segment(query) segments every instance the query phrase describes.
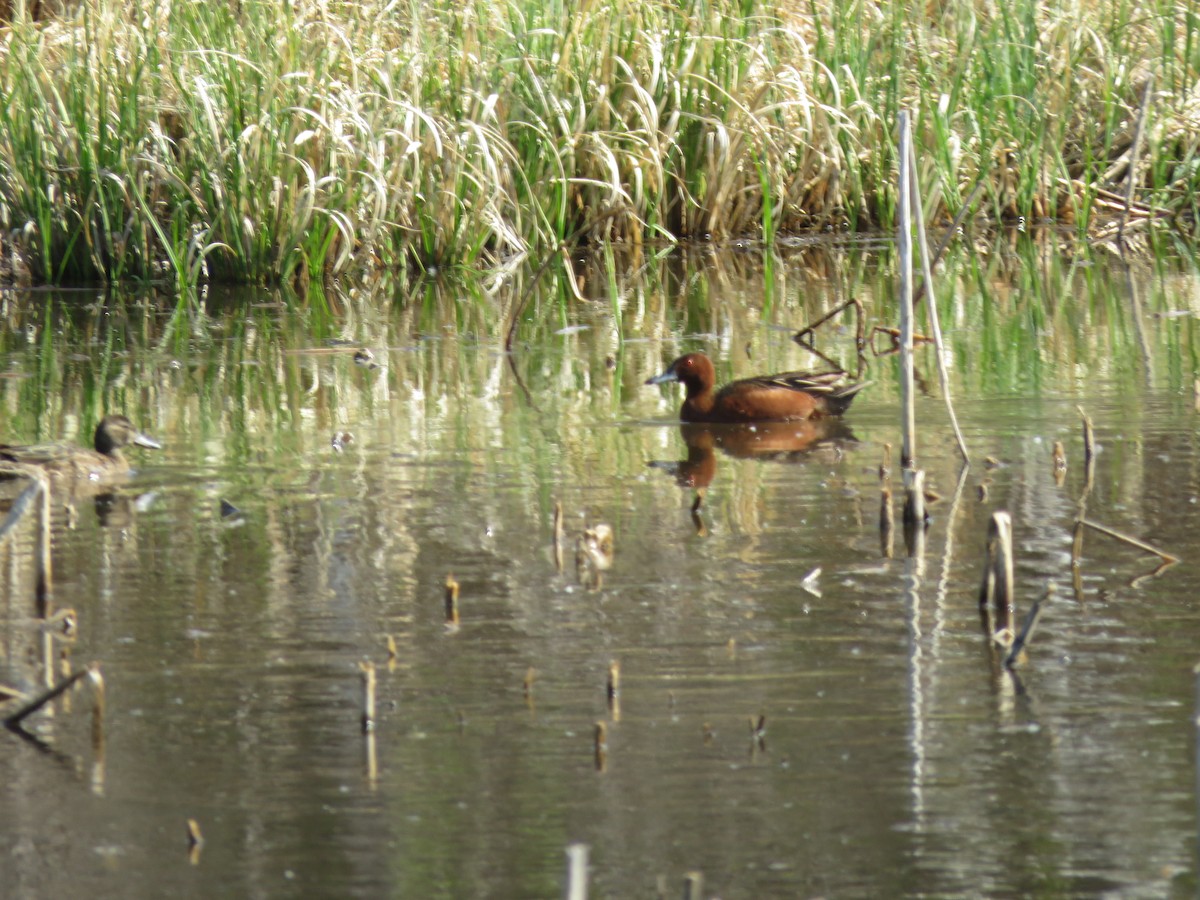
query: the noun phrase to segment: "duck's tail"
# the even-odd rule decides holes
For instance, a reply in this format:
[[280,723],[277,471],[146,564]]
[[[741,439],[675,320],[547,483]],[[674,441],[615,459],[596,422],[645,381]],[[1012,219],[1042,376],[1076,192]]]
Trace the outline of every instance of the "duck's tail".
[[828,392],[824,397],[829,415],[839,416],[846,412],[856,395],[863,389],[873,383],[868,381],[835,388]]

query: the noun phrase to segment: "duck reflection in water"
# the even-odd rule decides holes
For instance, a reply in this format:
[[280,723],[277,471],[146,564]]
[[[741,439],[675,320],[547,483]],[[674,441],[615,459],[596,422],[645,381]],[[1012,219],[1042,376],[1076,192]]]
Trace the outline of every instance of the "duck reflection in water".
[[797,462],[823,450],[840,451],[844,445],[855,443],[855,438],[849,426],[841,418],[826,417],[785,422],[766,422],[727,425],[717,424],[685,423],[680,425],[680,432],[687,447],[687,458],[679,461],[651,461],[649,466],[671,472],[680,486],[702,491],[712,483],[717,471],[716,449],[733,458],[783,462]]

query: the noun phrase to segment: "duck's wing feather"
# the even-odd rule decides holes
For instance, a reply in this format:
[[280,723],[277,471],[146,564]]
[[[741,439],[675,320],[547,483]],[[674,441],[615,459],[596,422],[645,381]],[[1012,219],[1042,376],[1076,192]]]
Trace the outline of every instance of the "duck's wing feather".
[[61,444],[15,445],[0,444],[0,459],[8,462],[38,465],[45,465],[57,462],[69,457],[72,448]]
[[842,386],[847,373],[840,371],[831,371],[814,373],[793,371],[749,378],[736,382],[766,388],[779,388],[819,395],[836,393]]

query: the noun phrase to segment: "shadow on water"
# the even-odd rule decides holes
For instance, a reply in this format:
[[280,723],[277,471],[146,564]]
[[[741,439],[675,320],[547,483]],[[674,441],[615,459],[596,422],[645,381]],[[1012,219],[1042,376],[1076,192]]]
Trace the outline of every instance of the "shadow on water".
[[[707,890],[721,896],[1189,895],[1196,887],[1192,669],[1200,639],[1193,533],[1200,488],[1196,267],[1170,251],[1130,264],[1028,234],[987,246],[952,246],[937,291],[959,421],[977,462],[963,477],[934,377],[918,401],[919,459],[936,494],[921,560],[891,559],[880,540],[880,460],[899,441],[895,358],[868,356],[872,384],[843,419],[744,429],[644,425],[674,420],[678,399],[643,384],[682,351],[703,350],[718,363],[718,381],[820,364],[790,336],[852,297],[879,326],[896,324],[888,247],[788,246],[776,254],[710,252],[578,258],[537,284],[517,321],[512,358],[537,407],[515,389],[502,342],[528,273],[419,285],[403,294],[385,281],[298,300],[271,293],[212,294],[189,306],[168,297],[79,292],[0,296],[0,443],[84,442],[104,412],[121,411],[164,442],[162,452],[137,457],[129,481],[51,510],[52,609],[76,612],[74,633],[51,637],[36,608],[39,530],[24,518],[0,542],[0,682],[25,694],[95,659],[107,684],[103,744],[94,742],[88,697],[68,692],[25,722],[44,752],[10,735],[0,763],[5,895],[560,896],[565,847],[586,842],[597,894],[638,897],[700,869]],[[980,628],[978,596],[988,524],[997,509],[1012,515],[1016,622],[1055,584],[1015,681]],[[1085,483],[1087,519],[1179,555],[1183,561],[1150,580],[1139,578],[1157,561],[1097,530],[1073,544]],[[554,561],[554,546],[584,547],[601,522],[614,551],[591,583]],[[842,366],[855,359],[853,319],[840,315],[819,330],[817,349]],[[369,743],[362,730],[362,660],[375,663],[376,710]],[[1084,471],[1078,407],[1095,423],[1094,471]],[[704,538],[699,540],[682,486],[704,492]],[[457,627],[446,628],[447,576],[457,584]],[[917,366],[933,373],[932,349],[921,347]]]

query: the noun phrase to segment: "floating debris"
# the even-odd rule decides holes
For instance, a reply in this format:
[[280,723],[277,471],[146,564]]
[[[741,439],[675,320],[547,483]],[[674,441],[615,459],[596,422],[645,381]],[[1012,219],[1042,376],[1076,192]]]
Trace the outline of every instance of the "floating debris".
[[345,448],[354,441],[354,437],[352,433],[348,431],[339,431],[334,434],[331,440],[331,446],[334,451],[339,453],[343,452]]
[[601,523],[584,530],[576,542],[576,571],[578,580],[593,590],[597,590],[603,586],[603,573],[612,567],[614,556],[614,542],[613,529],[607,524]]
[[819,586],[819,579],[822,571],[821,567],[816,567],[805,576],[801,582],[801,587],[816,597],[822,596]]

